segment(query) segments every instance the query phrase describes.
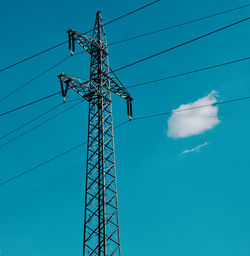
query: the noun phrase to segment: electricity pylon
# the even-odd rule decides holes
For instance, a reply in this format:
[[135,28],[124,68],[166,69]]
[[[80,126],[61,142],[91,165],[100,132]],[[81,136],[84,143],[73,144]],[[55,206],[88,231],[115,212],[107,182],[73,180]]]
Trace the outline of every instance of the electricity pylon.
[[111,92],[114,93],[127,101],[127,110],[130,120],[132,117],[132,98],[126,89],[109,67],[108,58],[108,50],[106,38],[100,12],[98,10],[92,36],[71,30],[68,31],[69,41],[69,49],[73,55],[75,51],[75,41],[91,55],[90,72],[90,80],[86,80],[61,73],[58,77],[60,78],[62,93],[64,100],[69,89],[73,90],[83,98],[89,102],[88,129],[87,158],[85,204],[84,229],[83,254],[85,256],[97,255],[102,256],[121,255],[118,214],[117,188],[116,179],[113,126],[112,115]]

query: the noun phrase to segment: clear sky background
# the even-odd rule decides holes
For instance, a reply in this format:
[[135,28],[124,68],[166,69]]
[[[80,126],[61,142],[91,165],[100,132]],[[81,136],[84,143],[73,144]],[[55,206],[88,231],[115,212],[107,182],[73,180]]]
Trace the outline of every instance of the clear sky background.
[[[118,185],[121,243],[123,255],[220,256],[250,256],[250,203],[250,165],[249,150],[250,134],[249,101],[218,106],[219,124],[202,134],[176,139],[167,136],[169,116],[131,122],[115,131],[115,142]],[[86,144],[80,148],[0,188],[0,251],[2,256],[23,255],[27,256],[82,255],[85,168],[86,162]],[[82,32],[93,28],[96,11],[101,9],[104,22],[144,5],[149,1],[89,1],[63,1],[15,1],[1,2],[0,15],[1,38],[0,43],[0,68],[67,39],[66,31],[70,28]],[[129,90],[134,99],[134,116],[139,116],[169,111],[177,108],[182,104],[188,104],[206,96],[213,91],[217,91],[218,101],[250,95],[249,78],[250,62],[245,62]],[[119,72],[119,77],[126,86],[240,58],[249,57],[249,21],[234,27]],[[86,140],[88,103],[81,104],[24,136],[0,149],[0,182],[32,167]],[[249,3],[245,0],[173,1],[161,0],[158,4],[107,26],[106,31],[108,42],[112,42]],[[154,53],[249,16],[250,7],[238,11],[115,46],[109,47],[110,65],[114,69]],[[0,113],[60,90],[57,75],[62,72],[89,79],[89,56],[85,54],[73,57],[24,89],[0,103]],[[8,93],[52,65],[69,55],[67,44],[48,53],[0,74],[1,97]],[[62,102],[61,95],[0,118],[0,136]],[[127,120],[125,103],[119,97],[113,97],[113,113],[115,125]],[[183,151],[195,148],[200,145],[204,145],[199,150],[183,154]],[[57,109],[52,115],[68,107],[69,103]],[[78,96],[71,94],[69,100]]]

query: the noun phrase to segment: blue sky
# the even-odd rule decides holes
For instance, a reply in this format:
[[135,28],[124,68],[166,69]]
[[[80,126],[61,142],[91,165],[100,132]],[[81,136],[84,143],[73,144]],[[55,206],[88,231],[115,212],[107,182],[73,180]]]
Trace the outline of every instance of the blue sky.
[[[115,140],[118,186],[121,242],[123,255],[220,256],[249,255],[250,224],[249,219],[250,211],[249,200],[250,190],[249,129],[250,121],[248,111],[249,101],[218,106],[218,118],[221,122],[213,128],[198,135],[175,139],[167,136],[169,116],[132,122],[115,131]],[[86,147],[84,146],[41,168],[0,188],[0,250],[2,256],[23,255],[28,256],[57,255],[82,255],[82,245]],[[103,21],[107,21],[143,5],[149,2],[121,1],[15,1],[2,2],[0,13],[2,37],[0,44],[0,68],[67,39],[66,31],[70,28],[83,32],[92,28],[97,10],[102,10]],[[134,99],[134,115],[139,116],[177,109],[180,105],[194,102],[215,90],[218,94],[217,101],[250,95],[249,82],[249,61],[129,90]],[[117,73],[125,86],[228,61],[249,56],[249,21],[219,33]],[[0,182],[15,175],[86,140],[87,132],[87,103],[83,103],[12,143],[0,149]],[[201,1],[195,0],[162,1],[160,3],[106,27],[108,43],[132,36],[249,3],[242,0]],[[109,48],[110,65],[114,69],[177,44],[249,16],[250,9],[246,8],[236,12],[118,45]],[[75,56],[32,84],[0,103],[2,112],[59,90],[58,74],[62,72],[88,79],[89,75],[89,55]],[[5,95],[40,72],[69,55],[66,45],[30,61],[1,73],[1,96]],[[60,103],[63,99],[59,96],[0,118],[0,132],[1,136],[39,114]],[[127,120],[125,102],[113,96],[113,108],[114,124]],[[192,149],[206,143],[200,150],[182,154],[183,151]],[[66,104],[55,112],[65,109]]]

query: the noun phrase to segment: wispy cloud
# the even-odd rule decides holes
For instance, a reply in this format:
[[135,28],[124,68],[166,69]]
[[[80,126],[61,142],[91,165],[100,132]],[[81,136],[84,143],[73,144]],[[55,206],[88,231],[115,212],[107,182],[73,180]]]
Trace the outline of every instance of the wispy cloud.
[[[217,102],[216,95],[216,91],[212,91],[211,93],[204,97],[199,99],[192,103],[186,104],[181,105],[180,107],[173,111],[171,116],[168,121],[168,129],[167,136],[174,138],[183,138],[191,136],[200,134],[215,127],[220,121],[218,118],[218,106],[211,105]],[[183,111],[184,109],[191,108],[195,108],[199,106],[203,106],[208,104],[209,106],[201,108],[196,109],[192,109],[188,111]]]
[[184,150],[182,153],[182,154],[186,154],[192,152],[196,152],[200,151],[201,148],[208,145],[208,142],[206,142],[194,148],[188,150]]

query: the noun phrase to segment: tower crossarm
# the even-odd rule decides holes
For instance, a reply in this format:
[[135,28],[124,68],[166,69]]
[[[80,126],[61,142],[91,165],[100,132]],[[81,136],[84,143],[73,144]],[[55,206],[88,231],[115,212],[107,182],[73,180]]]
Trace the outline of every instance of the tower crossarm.
[[[64,103],[68,92],[69,87],[70,88],[72,89],[76,92],[82,97],[89,102],[93,102],[94,97],[103,97],[106,101],[111,101],[101,93],[98,91],[97,84],[91,81],[76,77],[62,73],[61,74],[57,76],[59,77],[61,85],[62,97],[63,95]],[[130,119],[132,119],[132,101],[133,99],[126,89],[122,84],[115,74],[115,73],[111,71],[111,73],[107,75],[104,72],[103,75],[106,76],[109,80],[110,84],[109,82],[110,87],[108,88],[104,87],[109,91],[114,93],[127,101],[127,113]],[[112,76],[109,75],[112,73]]]
[[131,100],[132,101],[133,99],[125,87],[118,78],[112,70],[108,75],[104,74],[103,75],[109,78],[110,82],[110,91],[114,93],[122,98],[127,100]]
[[[96,49],[101,51],[105,51],[105,42],[100,41],[93,37],[82,33],[77,32],[73,30],[68,30],[69,42],[69,49],[72,54],[76,53],[75,52],[75,41],[81,46],[90,54],[93,56],[93,51],[92,47],[96,48]],[[132,100],[132,98],[126,89],[122,84],[115,74],[110,68],[110,67],[105,66],[111,71],[107,74],[104,72],[102,72],[102,76],[103,75],[110,79],[110,87],[110,91],[127,100]],[[106,65],[106,62],[101,64]]]
[[[98,62],[98,56],[102,55],[104,59],[108,56],[107,47],[106,37],[91,36],[73,30],[68,30],[69,44],[69,49],[72,55],[75,53],[75,41],[85,50],[90,54],[92,58]],[[126,89],[116,75],[111,69],[106,61],[102,61],[102,65],[106,68],[100,71],[102,76],[103,76],[110,82],[101,84],[106,90],[114,93],[127,101],[127,113],[130,119],[132,119],[132,98]],[[104,33],[103,27],[99,28]],[[95,85],[99,85],[98,84],[95,80]],[[80,78],[76,78],[77,82]],[[91,83],[92,80],[87,82]]]
[[109,78],[110,83],[110,87],[109,90],[127,101],[127,112],[129,117],[132,118],[132,101],[133,99],[125,87],[121,82],[114,72],[109,67],[110,71],[108,75],[104,74],[103,75]]
[[99,41],[94,37],[72,30],[68,30],[67,33],[68,33],[69,43],[69,49],[72,55],[73,54],[75,53],[75,42],[76,42],[82,47],[90,54],[92,54],[93,50],[92,47],[101,51],[102,51],[105,49],[99,44],[103,42]]
[[92,82],[87,80],[72,76],[68,75],[61,73],[63,74],[58,75],[61,85],[62,95],[65,101],[69,88],[73,89],[76,92],[82,97],[89,102],[92,103],[93,99],[97,97],[103,97],[105,100],[110,101],[110,100],[97,90],[96,85]]

